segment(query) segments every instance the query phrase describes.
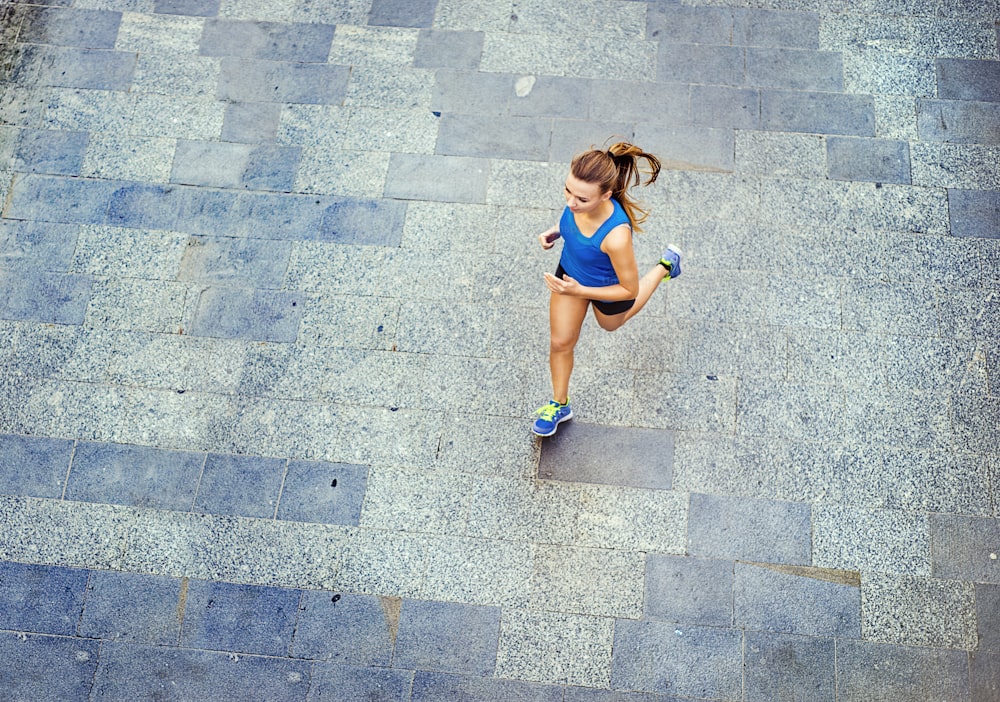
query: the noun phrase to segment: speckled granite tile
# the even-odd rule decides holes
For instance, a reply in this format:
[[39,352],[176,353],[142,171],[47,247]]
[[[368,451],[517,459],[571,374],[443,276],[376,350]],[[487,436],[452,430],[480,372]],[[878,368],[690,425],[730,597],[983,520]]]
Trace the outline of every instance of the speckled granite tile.
[[572,547],[539,545],[534,548],[534,565],[529,605],[545,610],[600,616],[637,619],[642,616],[643,575],[645,564],[645,554],[601,549],[588,549]]
[[911,576],[879,575],[872,574],[862,576],[862,624],[865,639],[881,643],[972,650],[978,646],[974,590],[971,583]]
[[343,295],[331,296],[321,293],[312,293],[307,295],[298,335],[297,342],[322,347],[349,348],[377,350],[396,350],[422,352],[426,349],[402,342],[402,335],[408,331],[400,326],[400,311],[405,308],[399,301],[358,295]]
[[1000,190],[1000,147],[977,144],[917,143],[911,145],[911,164],[914,184],[930,187],[966,189]]
[[187,235],[166,231],[129,229],[96,225],[85,225],[80,228],[78,242],[70,269],[76,272],[105,276],[167,280],[176,280],[181,257],[188,240]]
[[533,474],[537,465],[539,447],[537,442],[531,440],[526,419],[488,416],[457,416],[449,411],[442,414],[441,440],[435,459],[435,466],[444,469],[508,478],[526,478]]
[[428,540],[425,554],[426,568],[419,590],[419,596],[424,599],[485,605],[519,606],[529,599],[533,568],[533,549],[520,543],[495,540],[444,537]]
[[330,51],[329,62],[343,65],[392,67],[397,71],[401,66],[410,64],[416,49],[419,32],[417,28],[359,26],[338,24]]
[[121,51],[134,51],[139,53],[162,54],[166,53],[189,54],[197,54],[200,40],[205,23],[204,18],[173,15],[125,12],[122,17],[114,48]]
[[184,284],[167,281],[152,281],[136,279],[110,278],[96,281],[85,319],[87,324],[97,328],[144,331],[167,333],[178,333],[181,329],[182,317],[188,289]]
[[386,532],[368,529],[358,529],[345,544],[342,563],[335,584],[336,588],[352,592],[399,597],[418,597],[424,581],[429,544],[435,543],[437,537],[426,535]]
[[503,477],[480,479],[470,500],[467,532],[469,536],[546,544],[574,544],[577,533],[582,491],[578,486],[568,486]]
[[464,532],[469,495],[474,486],[473,476],[453,473],[433,473],[423,470],[398,469],[376,466],[370,471],[359,526],[386,531],[423,532],[454,535]]
[[822,137],[814,135],[748,131],[742,130],[736,132],[735,145],[735,170],[740,173],[765,176],[773,176],[815,178],[825,177],[826,154]]
[[348,82],[344,102],[345,106],[374,108],[366,113],[371,116],[385,109],[413,110],[411,121],[418,116],[418,108],[423,108],[421,116],[434,117],[428,113],[432,99],[432,89],[434,81],[434,73],[428,69],[400,67],[389,73],[379,66],[360,65],[352,67],[351,76]]
[[347,127],[343,144],[345,149],[425,154],[434,153],[440,121],[436,115],[428,110],[403,106],[396,108],[384,108],[360,105],[349,108]]
[[896,510],[870,509],[839,505],[817,504],[812,509],[813,551],[812,565],[817,567],[890,574],[929,575],[931,571],[931,543],[927,515]]
[[655,76],[656,45],[652,42],[634,40],[622,42],[620,38],[604,35],[593,37],[546,35],[520,35],[488,32],[484,37],[483,55],[480,66],[483,71],[526,74],[543,73],[551,75],[624,80],[652,80]]

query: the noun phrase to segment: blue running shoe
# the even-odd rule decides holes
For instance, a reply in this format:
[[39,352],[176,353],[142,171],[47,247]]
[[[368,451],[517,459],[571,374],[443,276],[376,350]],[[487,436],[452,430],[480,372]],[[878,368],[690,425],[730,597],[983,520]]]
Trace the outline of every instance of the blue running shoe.
[[682,252],[675,245],[669,245],[659,262],[669,273],[664,279],[670,279],[678,277],[681,273],[681,260]]
[[571,419],[573,414],[568,400],[566,404],[561,404],[553,400],[549,403],[536,411],[537,418],[532,426],[532,432],[537,435],[543,437],[553,436],[556,433],[558,425],[562,422]]

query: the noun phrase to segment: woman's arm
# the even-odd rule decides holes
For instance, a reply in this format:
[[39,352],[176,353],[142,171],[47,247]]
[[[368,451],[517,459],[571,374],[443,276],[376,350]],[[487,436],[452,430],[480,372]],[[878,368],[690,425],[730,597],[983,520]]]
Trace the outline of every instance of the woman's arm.
[[538,235],[539,241],[543,249],[547,250],[552,248],[555,242],[559,237],[560,234],[559,229],[559,225],[558,223]]
[[628,225],[623,224],[614,228],[606,237],[601,248],[610,258],[619,281],[616,285],[597,287],[584,286],[567,276],[561,281],[549,272],[545,274],[546,283],[550,290],[555,293],[593,299],[612,301],[630,300],[637,298],[639,287],[639,275],[631,240],[631,231]]

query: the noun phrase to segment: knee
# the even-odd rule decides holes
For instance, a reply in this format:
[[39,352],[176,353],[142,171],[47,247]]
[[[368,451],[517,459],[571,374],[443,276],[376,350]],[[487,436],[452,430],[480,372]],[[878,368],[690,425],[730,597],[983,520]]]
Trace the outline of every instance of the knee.
[[564,336],[556,336],[554,335],[550,337],[550,351],[554,353],[563,353],[573,351],[578,337],[574,336],[570,337]]
[[[598,324],[604,331],[613,332],[622,327],[625,321],[624,319],[610,318],[598,318]],[[621,317],[625,315],[618,315],[615,317]]]

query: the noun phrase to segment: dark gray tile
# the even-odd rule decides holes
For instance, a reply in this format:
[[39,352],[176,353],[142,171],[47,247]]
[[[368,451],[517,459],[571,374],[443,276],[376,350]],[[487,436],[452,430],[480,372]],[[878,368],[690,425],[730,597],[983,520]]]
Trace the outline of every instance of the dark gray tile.
[[402,602],[398,633],[393,661],[393,667],[486,676],[492,675],[495,669],[500,625],[500,608],[456,603],[408,600]]
[[1000,585],[994,584],[976,583],[975,588],[976,614],[980,649],[990,650],[1000,654]]
[[205,454],[129,445],[80,442],[76,448],[66,490],[66,499],[93,502],[186,511],[191,508],[199,476],[205,460]]
[[742,85],[744,81],[744,48],[738,47],[698,44],[685,44],[661,43],[658,51],[657,68],[657,77],[659,81],[716,85]]
[[18,39],[20,42],[95,49],[110,49],[114,47],[121,19],[121,13],[101,10],[77,9],[29,6],[25,10]]
[[292,647],[292,655],[298,658],[315,659],[369,666],[388,666],[391,662],[399,620],[399,601],[371,595],[306,591],[303,595]]
[[14,156],[11,166],[17,171],[35,173],[44,173],[60,175],[79,175],[89,138],[89,133],[51,130],[20,130],[14,149]]
[[136,183],[113,183],[118,187],[111,195],[107,215],[107,223],[130,228],[142,228],[146,227],[167,230],[171,230],[177,218],[177,213],[186,196],[186,190],[175,185],[167,185]]
[[992,102],[1000,102],[1000,61],[993,61],[950,58],[940,58],[936,60],[937,94],[940,99]]
[[445,114],[453,113],[460,114],[503,115],[507,113],[508,102],[514,98],[515,92],[514,87],[515,77],[508,74],[443,69],[435,72],[435,80],[430,105],[432,110]]
[[276,290],[281,287],[290,256],[291,246],[289,242],[260,239],[209,237],[191,237],[186,247],[178,274],[178,280],[219,285],[243,285]]
[[811,564],[811,537],[810,508],[808,504],[767,500],[697,494],[690,495],[688,549],[689,554],[711,557],[741,559],[768,563]]
[[981,650],[969,653],[971,699],[970,702],[996,702],[1000,697],[1000,651],[994,650],[985,651]]
[[760,129],[760,92],[754,89],[693,85],[690,94],[690,115],[692,125],[703,127],[750,129]]
[[60,324],[82,324],[91,295],[93,280],[90,276],[58,274],[29,269],[18,272],[0,269],[0,319],[22,320]]
[[221,0],[154,0],[153,13],[193,16],[215,17],[218,13]]
[[[260,232],[268,232],[270,238],[286,240],[313,240],[324,237],[323,222],[329,208],[339,202],[329,198],[301,195],[265,193],[243,193],[237,199],[225,222],[228,232],[237,236],[258,237]],[[223,198],[210,204],[211,211],[205,213],[204,221],[206,225],[211,223],[214,210],[228,202],[228,198]],[[371,207],[373,215],[380,210]],[[382,226],[381,222],[371,226]]]
[[832,52],[776,48],[747,48],[746,53],[746,80],[750,85],[788,90],[832,92],[839,92],[843,90],[843,66],[840,52]]
[[435,13],[437,6],[437,0],[372,0],[368,21],[368,25],[377,26],[407,27],[414,28],[427,28],[433,25]]
[[83,700],[88,698],[97,665],[100,642],[76,638],[27,635],[5,631],[0,633],[0,651],[4,664],[0,669],[0,687],[6,700],[30,700],[34,702],[62,702],[66,700]]
[[797,573],[789,573],[737,562],[735,569],[734,604],[736,625],[747,629],[815,636],[861,638],[860,612],[861,606],[860,590],[857,586],[824,580]]
[[437,155],[543,161],[547,159],[551,127],[549,120],[526,117],[510,117],[451,114],[443,114],[440,120],[436,151]]
[[87,589],[86,600],[80,624],[80,634],[87,637],[164,645],[177,645],[180,628],[180,604],[182,582],[180,578],[108,571],[92,571]]
[[304,296],[298,293],[211,287],[203,290],[200,295],[195,316],[188,330],[191,335],[219,338],[238,338],[265,341],[291,343],[296,340],[304,303]]
[[917,116],[918,132],[921,140],[955,143],[968,143],[995,144],[1000,142],[1000,103],[945,100],[917,100]]
[[184,184],[228,188],[246,188],[257,190],[291,191],[294,182],[300,155],[299,147],[187,141],[177,142],[171,175],[171,182]]
[[679,698],[649,693],[628,692],[569,686],[566,690],[563,702],[685,702]]
[[315,663],[310,680],[309,693],[309,702],[341,702],[347,700],[368,700],[380,702],[409,702],[414,675],[414,671],[372,667],[364,667],[327,663]]
[[435,702],[443,700],[475,700],[479,702],[563,702],[563,687],[559,686],[475,676],[467,676],[430,672],[417,671],[414,677],[411,702]]
[[611,688],[616,689],[644,691],[702,698],[739,699],[742,687],[742,632],[734,629],[685,626],[681,628],[672,623],[618,619],[615,624],[611,679]]
[[725,627],[733,627],[733,600],[734,562],[726,560],[705,559],[686,556],[675,556],[648,554],[646,562],[644,608],[644,618],[699,625]]
[[419,33],[413,61],[414,66],[420,68],[446,68],[464,70],[474,70],[479,67],[483,45],[483,32],[423,29]]
[[96,224],[106,223],[110,201],[114,192],[121,184],[110,181],[42,175],[29,175],[17,179],[11,188],[8,204],[4,213],[7,218],[33,221]]
[[669,490],[671,485],[673,454],[673,432],[664,430],[571,423],[562,425],[560,432],[542,443],[538,472],[540,478],[564,481],[655,488]]
[[75,636],[82,612],[89,571],[56,566],[24,564],[0,561],[0,629],[67,636]]
[[734,25],[732,43],[735,45],[808,49],[817,49],[819,45],[820,15],[814,12],[788,11],[738,8],[733,10]]
[[217,699],[221,690],[232,699],[264,699],[275,702],[305,702],[310,672],[309,662],[240,654],[235,661],[230,653],[110,643],[103,646],[92,693],[96,699],[145,699],[154,691],[168,690],[172,699],[199,700]]
[[217,96],[219,100],[234,102],[268,102],[302,104],[341,104],[344,98],[350,73],[350,67],[330,64],[314,64],[262,61],[231,57],[222,58]]
[[301,594],[298,590],[195,580],[191,580],[188,585],[180,643],[184,647],[278,656],[288,656]]
[[273,518],[286,465],[286,459],[209,454],[205,462],[193,508],[194,511],[216,514],[238,515],[248,517]]
[[290,461],[282,488],[277,518],[286,520],[357,526],[359,520],[367,483],[368,467],[348,464],[302,461]]
[[948,205],[950,232],[953,236],[1000,239],[1000,192],[985,190],[966,190],[948,189]]
[[511,114],[523,116],[577,118],[587,113],[590,96],[590,81],[558,76],[536,76],[527,93],[523,90],[517,91],[510,99],[509,107]]
[[1000,539],[1000,520],[982,517],[969,517],[940,514],[930,514],[929,519],[932,575],[937,578],[953,579],[980,582],[1000,583],[1000,559],[996,558]]
[[910,162],[908,142],[880,139],[867,139],[843,137],[829,137],[827,141],[827,163],[829,178],[837,180],[846,180],[906,184],[910,183]]
[[657,126],[639,124],[635,131],[635,140],[651,152],[658,155],[664,167],[679,170],[691,170],[721,172],[732,172],[734,168],[735,136],[733,129],[704,129],[696,127],[687,127],[665,128]]
[[970,687],[968,655],[965,651],[896,646],[849,640],[837,641],[837,699],[846,702],[935,702],[942,700],[970,700]]
[[134,74],[137,54],[132,52],[47,46],[38,50],[43,57],[39,61],[34,79],[37,84],[55,87],[125,91],[130,88]]
[[690,85],[683,83],[626,82],[622,81],[594,80],[591,85],[591,93],[589,118],[593,120],[613,122],[649,122],[653,120],[666,124],[686,124],[690,114]]
[[0,220],[0,265],[12,268],[26,266],[56,272],[66,272],[72,261],[79,233],[78,225],[22,221]]
[[389,246],[398,246],[401,240],[407,205],[403,202],[388,199],[374,200],[351,198],[328,198],[322,202],[324,209],[321,222],[313,236],[319,240],[347,244]]
[[[175,230],[187,233],[222,236],[233,233],[245,220],[249,203],[257,199],[279,197],[261,194],[228,192],[198,188],[186,188],[178,205],[173,226]],[[260,225],[268,228],[274,223],[272,218],[267,218]],[[271,214],[275,208],[261,208],[261,215]],[[237,205],[244,205],[242,213],[237,209]],[[314,222],[320,221],[318,215]]]
[[554,119],[550,147],[549,162],[568,163],[577,154],[591,147],[598,148],[606,144],[610,137],[614,136],[613,141],[621,140],[630,141],[634,140],[634,129],[632,124],[621,122],[603,122],[567,119]]
[[746,636],[745,667],[745,702],[797,702],[804,699],[813,702],[833,702],[836,698],[835,644],[833,639],[754,632],[748,632]]
[[861,136],[875,136],[874,100],[868,96],[835,93],[761,90],[761,125],[764,130],[800,132],[822,134]]
[[384,193],[388,197],[402,199],[473,203],[485,203],[489,171],[489,161],[485,159],[450,156],[436,156],[394,153],[390,157],[390,163]]
[[74,445],[72,440],[12,435],[0,435],[0,494],[60,499],[62,495]]
[[281,105],[274,103],[245,103],[234,102],[227,104],[221,136],[222,141],[237,142],[251,144],[262,144],[273,143],[276,137],[281,111]]
[[335,29],[333,25],[297,23],[282,23],[221,19],[209,19],[205,24],[200,43],[200,54],[204,56],[231,56],[263,60],[308,63],[325,63],[329,56]]
[[647,13],[647,25],[646,34],[648,38],[662,42],[690,44],[710,44],[721,45],[730,43],[733,30],[733,12],[727,8],[699,7],[684,7],[667,2],[650,3]]

